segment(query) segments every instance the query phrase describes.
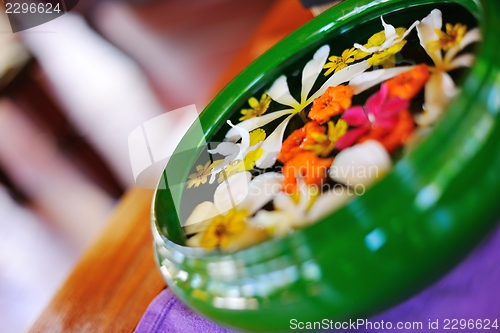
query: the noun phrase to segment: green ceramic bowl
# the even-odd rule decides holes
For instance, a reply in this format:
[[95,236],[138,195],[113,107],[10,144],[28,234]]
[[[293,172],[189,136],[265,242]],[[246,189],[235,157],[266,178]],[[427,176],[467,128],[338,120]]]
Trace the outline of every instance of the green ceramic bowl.
[[171,290],[193,309],[226,326],[251,331],[281,331],[290,329],[290,320],[311,321],[327,318],[338,321],[353,318],[363,318],[384,310],[415,294],[442,276],[464,257],[493,226],[499,211],[497,202],[500,189],[500,80],[500,57],[496,54],[500,47],[500,2],[496,0],[415,0],[389,0],[385,1],[347,0],[313,20],[282,41],[254,62],[236,78],[209,104],[199,118],[207,141],[219,137],[226,120],[235,116],[247,99],[271,84],[278,76],[301,68],[319,46],[336,40],[340,44],[353,41],[352,34],[380,31],[380,15],[389,15],[392,21],[407,26],[416,19],[424,18],[435,6],[460,15],[465,11],[478,21],[483,34],[483,40],[474,66],[461,83],[462,92],[454,101],[431,134],[408,155],[400,159],[388,175],[364,194],[317,223],[283,238],[273,239],[236,253],[227,254],[186,247],[176,210],[182,200],[182,182],[186,179],[202,148],[186,151],[204,139],[193,128],[186,134],[167,166],[162,180],[154,198],[152,209],[152,226],[159,266]]

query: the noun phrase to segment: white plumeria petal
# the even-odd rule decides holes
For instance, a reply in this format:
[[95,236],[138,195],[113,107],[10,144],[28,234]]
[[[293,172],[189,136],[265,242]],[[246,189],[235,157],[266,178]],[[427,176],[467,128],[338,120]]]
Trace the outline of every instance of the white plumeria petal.
[[214,204],[220,214],[226,213],[228,211],[243,202],[248,195],[249,191],[249,186],[251,179],[251,173],[247,171],[245,172],[240,172],[233,175],[219,185],[215,191],[214,196]]
[[216,148],[212,150],[207,150],[211,154],[218,154],[226,156],[223,161],[219,164],[213,167],[211,173],[211,177],[209,181],[210,184],[213,184],[215,180],[217,174],[226,168],[229,164],[237,159],[241,154],[241,149],[240,145],[232,142],[221,142]]
[[198,225],[201,222],[209,220],[219,214],[219,212],[213,202],[205,201],[196,206],[188,218],[183,225],[183,227],[190,228],[189,234],[197,232],[198,227],[195,228],[194,225]]
[[355,95],[359,94],[375,86],[400,74],[408,71],[414,68],[416,66],[403,66],[399,67],[395,67],[387,69],[381,69],[363,73],[355,77],[349,82],[349,86],[353,89]]
[[[284,116],[296,112],[292,109],[285,109],[287,110],[282,110],[270,113],[266,115],[249,119],[237,124],[238,127],[250,132],[267,124],[279,118]],[[239,130],[232,128],[226,133],[226,138],[235,141],[241,138]]]
[[346,188],[340,189],[335,189],[335,188],[321,194],[314,203],[313,207],[309,210],[308,219],[312,222],[320,219],[327,215],[332,213],[344,205],[354,195],[350,195]]
[[475,56],[472,54],[464,54],[462,55],[457,57],[451,61],[447,67],[448,72],[449,71],[462,67],[471,67],[475,61]]
[[240,149],[240,151],[246,151],[250,146],[250,138],[249,131],[242,127],[238,125],[233,125],[231,121],[229,119],[227,122],[231,127],[236,130],[241,138]]
[[383,17],[381,15],[381,21],[384,28],[384,32],[386,40],[387,41],[396,39],[398,36],[396,32],[396,30],[392,25],[388,24],[384,21]]
[[355,42],[354,47],[363,51],[363,52],[370,53],[380,52],[389,48],[405,39],[408,34],[421,22],[415,21],[405,32],[401,37],[396,33],[396,29],[390,24],[386,24],[382,16],[381,18],[382,24],[384,27],[385,41],[379,46],[375,46],[368,48],[360,44],[356,43]]
[[467,32],[461,41],[459,47],[460,45],[460,50],[462,50],[469,45],[473,43],[481,41],[482,37],[481,32],[479,28],[473,28]]
[[306,101],[309,94],[314,84],[322,70],[327,60],[330,51],[330,47],[328,45],[324,45],[316,51],[313,57],[305,66],[302,73],[301,103],[303,105]]
[[295,114],[291,114],[279,125],[276,128],[264,141],[260,147],[263,151],[262,155],[256,162],[256,166],[259,168],[267,168],[272,166],[276,163],[277,155],[281,149],[285,130],[290,120]]
[[385,148],[377,141],[369,140],[365,142],[343,150],[337,155],[329,171],[329,176],[334,180],[352,187],[358,185],[368,186],[370,185],[389,171],[392,165],[391,159]]
[[280,193],[274,200],[274,205],[277,210],[285,212],[292,218],[288,221],[292,227],[297,220],[303,220],[305,216],[305,209],[300,209],[301,207],[295,203],[289,195],[285,193]]
[[249,211],[249,215],[253,215],[258,210],[271,201],[282,192],[284,176],[283,174],[275,172],[267,172],[256,177],[250,182],[248,194],[241,206]]
[[248,222],[257,226],[257,227],[264,228],[271,232],[272,236],[277,237],[284,236],[289,233],[292,229],[290,222],[294,217],[290,214],[284,211],[271,211],[261,210],[252,218],[248,220]]
[[432,74],[426,84],[425,89],[425,97],[424,112],[415,116],[416,123],[421,126],[427,126],[431,125],[438,120],[453,97],[457,95],[458,91],[453,80],[448,73],[439,71]]
[[300,103],[296,101],[294,97],[290,93],[288,85],[286,76],[282,75],[277,79],[275,81],[271,87],[266,93],[275,101],[281,104],[289,106],[295,109],[300,108]]
[[370,68],[368,61],[363,61],[346,67],[334,74],[323,84],[321,88],[308,99],[306,104],[310,103],[316,98],[324,94],[328,87],[333,86],[337,86],[341,84],[351,80],[358,75]]
[[215,149],[207,150],[211,154],[219,154],[224,156],[228,156],[232,155],[236,156],[239,154],[240,148],[238,145],[232,142],[220,142]]
[[417,27],[417,32],[421,45],[436,65],[440,65],[443,59],[440,48],[434,51],[430,49],[430,43],[439,40],[439,36],[436,34],[435,30],[441,30],[442,26],[442,14],[440,10],[434,8],[428,16],[423,19]]

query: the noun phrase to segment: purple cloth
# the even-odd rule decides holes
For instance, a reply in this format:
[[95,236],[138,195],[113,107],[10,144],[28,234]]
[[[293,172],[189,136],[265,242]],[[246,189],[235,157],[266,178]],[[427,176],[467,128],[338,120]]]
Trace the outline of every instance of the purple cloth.
[[[437,332],[442,331],[445,319],[488,319],[493,321],[498,318],[500,326],[500,226],[453,270],[439,281],[414,297],[385,312],[370,318],[371,322],[389,321],[395,325],[399,322],[423,322],[423,328],[417,332]],[[167,288],[152,302],[137,327],[135,333],[167,332],[172,333],[196,333],[201,332],[212,333],[224,333],[235,332],[220,326],[192,311],[178,300]],[[368,329],[358,329],[351,332],[393,332],[398,330]],[[439,330],[431,330],[427,329],[429,320],[434,321],[439,318]]]

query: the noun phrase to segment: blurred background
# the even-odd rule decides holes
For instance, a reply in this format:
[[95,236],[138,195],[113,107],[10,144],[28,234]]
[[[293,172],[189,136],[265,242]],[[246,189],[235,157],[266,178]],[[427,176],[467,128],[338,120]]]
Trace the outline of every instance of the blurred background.
[[[123,192],[134,183],[128,153],[127,138],[133,129],[160,114],[194,103],[200,112],[216,91],[214,87],[229,79],[220,76],[242,48],[275,0],[215,0],[80,1],[72,12],[35,28],[13,34],[5,16],[0,17],[0,310],[1,332],[21,332],[29,327],[63,282],[82,253],[99,233]],[[254,58],[282,37],[278,30],[275,37],[258,45],[265,45],[249,52]]]

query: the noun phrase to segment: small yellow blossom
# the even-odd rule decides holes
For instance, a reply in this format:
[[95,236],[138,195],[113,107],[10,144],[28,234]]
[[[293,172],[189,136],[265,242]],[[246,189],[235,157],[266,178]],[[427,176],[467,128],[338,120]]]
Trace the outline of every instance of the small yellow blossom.
[[241,111],[242,117],[239,118],[240,121],[242,121],[253,118],[259,116],[260,116],[266,112],[269,106],[272,98],[265,93],[261,96],[260,103],[255,97],[251,97],[248,101],[248,103],[251,108],[249,109],[242,109]]
[[329,69],[323,75],[327,76],[333,72],[336,73],[340,70],[347,67],[351,63],[355,61],[355,57],[358,51],[357,49],[353,48],[344,50],[341,56],[332,56],[328,58],[329,62],[324,65],[324,69]]
[[211,171],[212,167],[211,161],[209,161],[204,165],[200,165],[196,166],[196,172],[188,176],[187,187],[187,188],[196,187],[207,182],[207,178],[211,175]]
[[326,134],[316,133],[311,134],[313,138],[317,143],[313,145],[307,146],[305,148],[311,151],[315,154],[319,156],[324,157],[328,156],[334,149],[335,145],[339,138],[343,136],[347,132],[348,124],[340,118],[335,126],[332,121],[328,122],[328,130]]
[[245,230],[247,226],[245,220],[249,213],[244,210],[238,210],[233,208],[224,215],[219,215],[214,217],[207,229],[204,231],[199,243],[202,248],[213,249],[217,247],[226,248],[230,243],[230,242],[242,234]]
[[446,33],[439,29],[434,30],[439,38],[437,41],[433,41],[429,43],[429,48],[434,51],[441,49],[447,51],[453,47],[459,45],[465,35],[467,31],[467,26],[458,23],[454,25],[447,23],[446,26]]

